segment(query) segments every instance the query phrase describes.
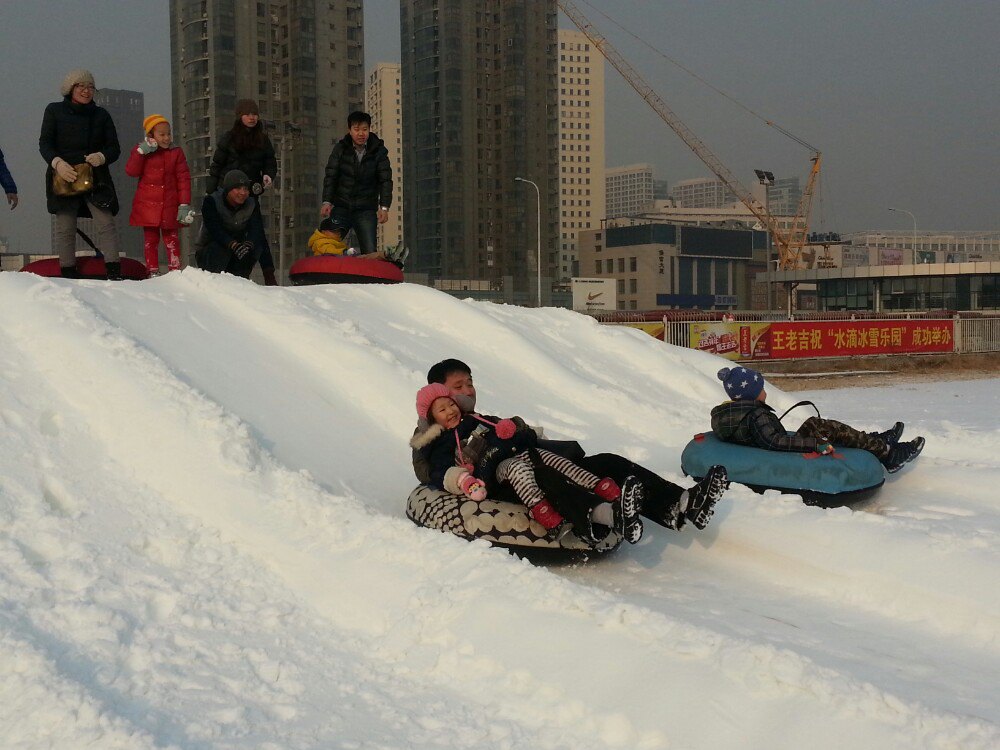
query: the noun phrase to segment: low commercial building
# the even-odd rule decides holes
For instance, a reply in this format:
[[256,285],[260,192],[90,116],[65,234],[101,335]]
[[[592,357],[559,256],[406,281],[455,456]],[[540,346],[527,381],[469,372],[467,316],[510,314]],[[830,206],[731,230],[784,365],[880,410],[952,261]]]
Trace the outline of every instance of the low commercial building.
[[618,310],[645,310],[670,308],[745,309],[751,306],[751,280],[754,271],[762,268],[767,239],[766,233],[747,229],[735,229],[652,222],[627,226],[605,226],[598,230],[582,231],[579,236],[580,277],[615,278],[617,286]]

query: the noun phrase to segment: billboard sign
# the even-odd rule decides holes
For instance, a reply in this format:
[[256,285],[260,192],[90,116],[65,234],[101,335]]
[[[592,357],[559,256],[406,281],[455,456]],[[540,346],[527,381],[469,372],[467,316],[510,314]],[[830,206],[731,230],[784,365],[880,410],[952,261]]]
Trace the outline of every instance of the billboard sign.
[[617,310],[617,280],[612,278],[597,279],[593,278],[572,278],[571,285],[573,310],[582,312],[612,310]]

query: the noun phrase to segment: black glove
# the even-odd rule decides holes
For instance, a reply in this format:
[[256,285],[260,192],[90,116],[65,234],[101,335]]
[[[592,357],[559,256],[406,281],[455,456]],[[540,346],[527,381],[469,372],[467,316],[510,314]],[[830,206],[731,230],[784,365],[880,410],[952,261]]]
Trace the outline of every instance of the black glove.
[[253,250],[254,246],[252,242],[248,240],[238,243],[233,243],[231,250],[234,257],[239,260],[242,260]]

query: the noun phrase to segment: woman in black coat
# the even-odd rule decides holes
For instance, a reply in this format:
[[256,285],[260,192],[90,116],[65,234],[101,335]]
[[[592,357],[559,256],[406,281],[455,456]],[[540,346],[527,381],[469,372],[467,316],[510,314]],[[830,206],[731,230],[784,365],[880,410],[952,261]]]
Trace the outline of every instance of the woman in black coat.
[[[119,208],[117,196],[108,166],[120,157],[120,147],[114,123],[109,113],[94,103],[95,83],[93,75],[87,70],[75,70],[66,75],[61,87],[62,100],[48,104],[44,112],[38,149],[48,165],[46,172],[46,194],[48,211],[55,216],[53,235],[54,251],[58,253],[63,277],[79,278],[75,254],[77,218],[93,218],[98,237],[98,246],[104,254],[109,279],[120,279],[120,243],[114,218]],[[77,175],[74,165],[89,163],[93,169],[93,188],[82,196],[56,196],[52,187],[54,173],[67,182],[75,182]]]
[[216,192],[223,177],[232,170],[240,170],[251,180],[251,193],[258,195],[272,184],[277,172],[277,165],[274,148],[260,120],[258,104],[253,100],[245,99],[239,101],[236,109],[237,119],[232,128],[221,137],[213,156],[206,187],[206,194]]

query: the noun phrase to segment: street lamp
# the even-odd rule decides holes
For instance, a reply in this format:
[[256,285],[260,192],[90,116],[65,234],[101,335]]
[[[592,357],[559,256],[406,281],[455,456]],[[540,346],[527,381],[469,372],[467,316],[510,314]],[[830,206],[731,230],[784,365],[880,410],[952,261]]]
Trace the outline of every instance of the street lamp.
[[914,214],[908,210],[889,207],[888,210],[892,212],[901,212],[909,215],[913,223],[912,257],[912,263],[916,265],[916,244],[917,228]]
[[536,245],[537,271],[537,306],[541,308],[541,239],[540,216],[540,192],[536,183],[521,177],[514,177],[515,181],[527,183],[534,187],[536,194],[536,228],[537,232]]
[[[772,240],[770,228],[767,228],[767,247],[766,251],[767,257],[766,264],[767,292],[766,296],[767,300],[767,311],[773,310],[772,297],[771,264],[772,248]],[[769,201],[769,187],[774,184],[775,178],[773,172],[755,169],[754,171],[761,185],[765,187],[764,193],[765,201],[765,213],[770,218]]]

